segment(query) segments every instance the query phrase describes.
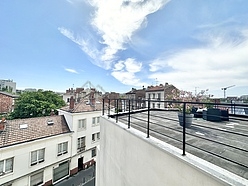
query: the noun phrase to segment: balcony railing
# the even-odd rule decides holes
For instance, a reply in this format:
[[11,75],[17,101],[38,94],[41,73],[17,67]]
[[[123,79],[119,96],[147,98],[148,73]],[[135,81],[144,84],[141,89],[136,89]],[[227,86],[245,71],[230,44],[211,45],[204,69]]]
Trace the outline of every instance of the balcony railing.
[[[158,101],[148,100],[142,100],[142,107],[138,107],[133,103],[138,103],[139,100],[116,99],[102,105],[106,105],[103,109],[102,114],[115,119],[116,122],[121,122],[127,125],[127,129],[132,127],[146,133],[147,139],[151,136],[155,137],[178,148],[182,149],[182,155],[184,156],[190,153],[215,164],[247,179],[248,179],[247,171],[248,169],[248,145],[247,141],[248,137],[248,113],[244,112],[248,108],[248,104],[220,103],[187,102],[167,101],[160,101],[159,102],[161,108],[151,108],[152,103]],[[193,108],[191,111],[194,115],[192,124],[190,128],[186,128],[186,111],[188,107]],[[183,111],[183,125],[179,126],[178,114],[178,106],[181,106]],[[196,112],[195,108],[199,108],[203,109],[202,112]],[[215,109],[219,114],[212,113]],[[209,112],[204,111],[206,106],[208,111]],[[112,103],[112,105],[108,105],[108,103]]]

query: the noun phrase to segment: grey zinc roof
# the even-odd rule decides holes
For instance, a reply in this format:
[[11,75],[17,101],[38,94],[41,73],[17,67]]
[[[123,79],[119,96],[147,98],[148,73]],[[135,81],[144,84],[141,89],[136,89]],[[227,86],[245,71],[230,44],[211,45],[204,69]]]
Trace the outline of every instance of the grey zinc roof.
[[48,137],[62,134],[69,133],[71,132],[63,115],[52,115],[54,116],[41,117],[22,119],[8,120],[7,119],[5,123],[5,127],[4,131],[0,131],[0,148],[17,144],[31,141]]

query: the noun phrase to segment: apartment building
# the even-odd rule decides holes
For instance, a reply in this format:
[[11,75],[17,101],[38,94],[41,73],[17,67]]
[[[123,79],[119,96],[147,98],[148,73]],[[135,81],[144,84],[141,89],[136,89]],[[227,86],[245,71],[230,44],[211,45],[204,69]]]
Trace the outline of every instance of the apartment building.
[[4,186],[15,186],[50,185],[55,184],[75,174],[79,171],[95,164],[97,148],[100,138],[100,118],[102,106],[101,102],[95,99],[93,91],[89,96],[78,103],[75,102],[75,99],[71,98],[69,105],[58,110],[59,115],[24,119],[11,120],[9,121],[2,119],[0,127],[0,183]]
[[144,108],[145,106],[145,102],[146,90],[145,88],[139,89],[132,88],[132,90],[126,93],[126,98],[129,99],[130,99],[131,103],[130,103],[132,111],[133,109]]
[[6,80],[2,79],[1,81],[0,79],[0,91],[8,91],[14,93],[16,93],[16,82],[15,82],[12,80]]
[[49,117],[44,117],[10,120],[8,121],[3,118],[1,121],[0,128],[0,183],[4,186],[16,186],[43,185],[50,185],[66,177],[70,176],[70,162],[71,156],[70,147],[72,146],[71,135],[73,135],[68,126],[64,116],[47,116]]
[[[169,100],[171,100],[171,98],[169,99],[169,96],[172,95],[172,91],[177,89],[174,85],[170,85],[167,83],[165,83],[165,85],[162,84],[154,86],[148,86],[145,92],[146,92],[145,95],[146,99],[149,99],[151,101],[150,106],[152,108],[164,108],[168,106],[163,102],[160,101]],[[147,104],[148,106],[148,103]]]

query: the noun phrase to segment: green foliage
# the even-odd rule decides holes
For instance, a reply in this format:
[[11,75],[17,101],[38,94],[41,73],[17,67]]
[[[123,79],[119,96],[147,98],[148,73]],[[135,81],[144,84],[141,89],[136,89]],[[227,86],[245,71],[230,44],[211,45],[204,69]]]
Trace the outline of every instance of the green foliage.
[[50,115],[52,111],[56,112],[56,109],[60,108],[65,105],[65,103],[61,97],[57,94],[51,91],[44,91],[40,90],[36,92],[28,92],[22,93],[18,99],[15,103],[15,107],[14,111],[10,114],[10,118],[8,119],[24,118],[37,117]]

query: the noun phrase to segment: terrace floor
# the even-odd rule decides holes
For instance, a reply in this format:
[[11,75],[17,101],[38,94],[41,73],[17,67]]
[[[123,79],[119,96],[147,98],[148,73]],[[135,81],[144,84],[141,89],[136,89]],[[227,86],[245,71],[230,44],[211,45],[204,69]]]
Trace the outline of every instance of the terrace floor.
[[[194,118],[192,126],[186,129],[186,154],[190,153],[205,160],[225,169],[242,177],[248,180],[248,119],[246,118],[230,117],[229,121],[215,122],[206,121],[201,118]],[[183,137],[183,128],[179,125],[177,112],[173,111],[150,111],[150,135],[170,144],[183,150],[183,145],[182,141]],[[131,114],[131,127],[135,128],[143,132],[147,133],[147,125],[148,111]],[[128,115],[122,115],[118,117],[118,121],[127,124],[128,122]]]

